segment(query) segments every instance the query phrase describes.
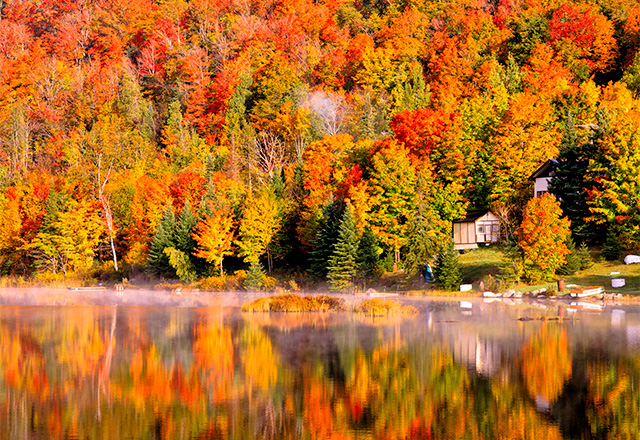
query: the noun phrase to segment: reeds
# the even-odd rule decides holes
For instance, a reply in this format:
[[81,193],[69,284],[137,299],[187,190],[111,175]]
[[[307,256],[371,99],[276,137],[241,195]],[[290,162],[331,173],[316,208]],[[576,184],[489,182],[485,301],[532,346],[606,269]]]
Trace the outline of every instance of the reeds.
[[243,305],[242,310],[248,312],[307,312],[312,311],[316,312],[321,311],[341,311],[345,310],[344,299],[326,295],[304,296],[293,294],[283,294],[267,297],[259,298]]
[[[295,294],[283,294],[274,296],[258,298],[242,306],[242,311],[249,312],[307,312],[330,311],[346,311],[345,300],[341,298],[327,295],[303,296]],[[397,301],[374,298],[365,300],[360,303],[351,309],[354,313],[363,314],[369,316],[383,316],[412,315],[418,313],[418,309],[412,306],[407,306]]]

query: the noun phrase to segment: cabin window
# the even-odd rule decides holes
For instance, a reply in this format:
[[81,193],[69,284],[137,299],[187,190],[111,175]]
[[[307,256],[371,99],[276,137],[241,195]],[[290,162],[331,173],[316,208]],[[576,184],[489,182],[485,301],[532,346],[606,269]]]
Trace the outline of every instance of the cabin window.
[[540,197],[546,193],[548,193],[548,191],[544,190],[542,191],[536,191],[536,198]]

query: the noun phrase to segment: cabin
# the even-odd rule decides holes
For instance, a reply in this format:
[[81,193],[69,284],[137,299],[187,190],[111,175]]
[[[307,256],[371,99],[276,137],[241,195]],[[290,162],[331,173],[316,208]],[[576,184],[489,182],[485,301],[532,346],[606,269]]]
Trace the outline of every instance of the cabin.
[[554,164],[558,162],[553,159],[549,159],[536,170],[529,178],[529,180],[534,182],[534,187],[533,194],[534,198],[539,197],[548,192],[548,184],[552,176]]
[[464,218],[458,219],[453,221],[453,231],[454,249],[458,250],[471,249],[477,248],[481,245],[497,242],[499,238],[500,228],[500,222],[497,216],[487,209],[482,211],[469,211]]

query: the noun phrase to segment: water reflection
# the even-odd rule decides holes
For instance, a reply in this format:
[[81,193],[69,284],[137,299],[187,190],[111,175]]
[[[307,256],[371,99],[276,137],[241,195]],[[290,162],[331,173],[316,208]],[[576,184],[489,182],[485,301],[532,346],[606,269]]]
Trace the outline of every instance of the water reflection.
[[593,312],[579,311],[570,318],[550,321],[559,314],[551,309],[475,303],[461,312],[456,303],[423,303],[424,313],[411,320],[383,320],[333,314],[242,314],[236,309],[171,309],[87,307],[0,307],[0,438],[239,439],[495,439],[634,438],[639,431],[640,390],[639,313],[631,308]]

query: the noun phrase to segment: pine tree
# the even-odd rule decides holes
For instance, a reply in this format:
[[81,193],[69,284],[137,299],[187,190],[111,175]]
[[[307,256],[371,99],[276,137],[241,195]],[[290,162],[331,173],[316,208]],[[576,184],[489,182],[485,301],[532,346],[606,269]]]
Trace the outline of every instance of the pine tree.
[[192,236],[193,231],[197,222],[196,218],[193,214],[190,202],[187,200],[178,218],[177,225],[174,232],[173,241],[177,249],[188,255],[191,255],[196,245],[196,243]]
[[198,220],[194,214],[191,203],[187,200],[178,218],[173,241],[176,249],[185,254],[189,260],[189,266],[193,268],[196,272],[201,273],[207,271],[207,261],[203,258],[195,256],[197,252],[197,243],[193,236]]
[[169,205],[165,211],[151,243],[147,265],[149,272],[155,275],[159,276],[176,277],[175,269],[170,265],[168,255],[164,253],[165,248],[174,247],[174,233],[176,226],[176,220],[173,211]]
[[444,289],[450,291],[456,290],[462,280],[461,269],[458,256],[453,247],[453,242],[449,241],[446,245],[442,246],[436,257],[434,267],[434,273],[435,281]]
[[569,113],[565,125],[564,133],[559,148],[559,154],[553,166],[553,173],[549,183],[549,190],[558,200],[563,213],[571,222],[571,228],[572,234],[577,240],[581,241],[593,239],[597,234],[597,226],[592,222],[587,222],[586,219],[592,215],[588,205],[588,196],[586,188],[591,186],[586,182],[588,171],[589,161],[594,158],[598,140],[601,135],[600,130],[593,132],[585,142],[580,143],[577,135],[576,126],[571,113]]
[[310,253],[310,271],[313,276],[321,279],[327,276],[328,270],[328,263],[331,258],[337,242],[339,235],[340,220],[342,216],[344,208],[342,203],[331,200],[323,207],[323,217],[320,224],[320,227],[312,244],[313,248]]
[[243,283],[243,287],[247,290],[257,290],[260,288],[262,281],[265,276],[265,272],[263,267],[261,263],[257,260],[252,260],[249,267],[246,277]]
[[580,269],[583,270],[588,268],[593,265],[593,261],[588,247],[584,241],[577,250],[577,254],[580,261]]
[[349,204],[344,210],[341,223],[340,224],[338,240],[328,266],[328,274],[331,290],[343,290],[350,286],[356,273],[356,259],[358,247],[358,239],[354,222]]
[[429,184],[423,173],[418,172],[416,199],[415,208],[409,220],[408,229],[408,237],[404,259],[407,269],[412,271],[422,267],[427,262],[432,260],[438,246],[438,238],[442,239],[442,231],[438,231],[435,225],[438,220],[438,213],[435,212],[432,199],[427,193]]
[[621,247],[617,236],[614,230],[610,229],[607,234],[606,239],[603,245],[602,250],[602,255],[606,260],[611,261],[616,260],[620,258],[621,251]]
[[368,225],[365,228],[359,241],[356,256],[356,266],[358,275],[366,278],[378,275],[380,271],[380,255],[377,240],[375,236]]
[[557,271],[558,274],[563,275],[572,275],[576,273],[581,267],[581,263],[580,258],[576,250],[575,244],[571,236],[570,236],[565,240],[565,244],[570,252],[570,253],[565,256],[566,261]]

